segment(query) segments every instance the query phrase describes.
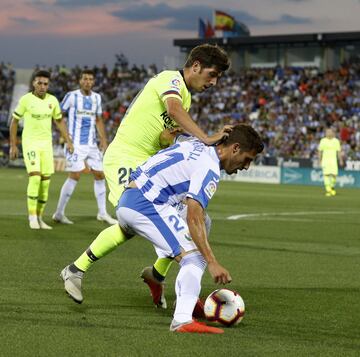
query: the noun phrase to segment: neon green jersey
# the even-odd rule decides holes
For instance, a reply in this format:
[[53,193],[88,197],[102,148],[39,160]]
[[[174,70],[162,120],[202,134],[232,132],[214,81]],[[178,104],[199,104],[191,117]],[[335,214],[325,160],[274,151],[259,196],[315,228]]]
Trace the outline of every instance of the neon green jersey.
[[17,106],[14,111],[13,116],[16,120],[24,119],[24,126],[22,134],[22,138],[23,144],[34,142],[47,142],[52,143],[52,119],[58,120],[62,118],[62,114],[58,100],[54,96],[47,93],[43,99],[39,98],[30,92],[21,97]]
[[180,71],[163,71],[149,80],[141,92],[138,94],[129,107],[113,141],[107,150],[106,154],[125,152],[133,156],[146,160],[149,156],[153,155],[161,149],[159,142],[159,137],[162,131],[166,128],[172,128],[178,125],[168,116],[166,109],[165,100],[171,97],[178,98],[182,103],[183,108],[187,111],[190,109],[191,101],[191,95],[187,87]]
[[337,166],[337,153],[342,150],[341,149],[340,142],[337,138],[333,138],[331,139],[324,137],[326,138],[322,138],[319,145],[319,149],[322,153],[322,157],[321,164],[323,166]]

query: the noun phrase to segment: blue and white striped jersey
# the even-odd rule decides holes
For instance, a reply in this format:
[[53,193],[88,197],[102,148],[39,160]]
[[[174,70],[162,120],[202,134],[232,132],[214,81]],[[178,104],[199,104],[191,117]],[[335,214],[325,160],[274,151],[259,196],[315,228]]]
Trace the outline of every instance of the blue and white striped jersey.
[[201,142],[194,139],[175,144],[166,149],[160,151],[155,155],[149,158],[144,164],[140,166],[131,174],[130,179],[134,181],[139,189],[148,200],[156,204],[167,204],[174,205],[180,202],[186,197],[190,197],[196,200],[201,204],[203,208],[206,208],[210,199],[216,191],[220,176],[220,161],[215,147],[207,146]]
[[61,110],[67,113],[68,117],[68,131],[72,138],[74,145],[81,145],[96,146],[96,117],[102,115],[101,97],[100,94],[93,92],[88,96],[83,95],[79,89],[67,93],[61,103]]

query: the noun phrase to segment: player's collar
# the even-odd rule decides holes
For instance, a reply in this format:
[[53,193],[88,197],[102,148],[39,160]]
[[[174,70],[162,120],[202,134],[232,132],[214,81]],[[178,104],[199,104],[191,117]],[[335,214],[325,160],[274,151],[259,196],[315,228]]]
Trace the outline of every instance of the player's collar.
[[35,97],[41,100],[44,100],[46,97],[48,93],[46,92],[44,96],[45,97],[40,97],[36,95],[34,91],[32,91],[31,94]]
[[89,95],[84,94],[79,87],[79,91],[82,96],[86,97],[90,97],[92,95],[92,91],[91,89]]
[[188,91],[190,91],[190,89],[189,89],[185,80],[184,72],[182,68],[181,70],[179,70],[180,73],[182,77]]
[[220,166],[220,159],[219,154],[217,148],[217,146],[213,145],[215,146],[210,146],[210,153],[211,157],[215,159],[219,164]]

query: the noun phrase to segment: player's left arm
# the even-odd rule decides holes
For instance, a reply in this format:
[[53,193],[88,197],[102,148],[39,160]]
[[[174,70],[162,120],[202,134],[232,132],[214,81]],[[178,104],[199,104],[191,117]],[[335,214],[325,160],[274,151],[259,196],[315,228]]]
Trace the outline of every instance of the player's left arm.
[[74,152],[74,148],[73,143],[68,132],[66,124],[59,103],[56,99],[52,115],[52,117],[58,130],[59,130],[67,145],[67,149],[71,154]]
[[62,137],[64,138],[67,145],[67,150],[71,153],[75,152],[74,151],[74,147],[71,139],[68,133],[67,127],[65,122],[64,118],[60,118],[62,119],[58,119],[54,120],[55,124],[56,124],[57,128],[60,132]]
[[194,242],[206,261],[208,265],[209,272],[216,283],[223,284],[229,283],[232,279],[229,272],[218,262],[215,256],[207,239],[206,229],[204,217],[204,210],[201,204],[196,200],[189,197],[187,199],[188,210],[187,213],[187,221],[190,234]]
[[344,167],[344,162],[342,153],[341,148],[340,142],[339,144],[339,149],[337,151],[337,157],[340,167]]
[[96,122],[95,123],[97,131],[99,136],[100,144],[100,148],[104,153],[108,145],[105,128],[105,127],[102,115],[101,117],[99,114],[96,118]]

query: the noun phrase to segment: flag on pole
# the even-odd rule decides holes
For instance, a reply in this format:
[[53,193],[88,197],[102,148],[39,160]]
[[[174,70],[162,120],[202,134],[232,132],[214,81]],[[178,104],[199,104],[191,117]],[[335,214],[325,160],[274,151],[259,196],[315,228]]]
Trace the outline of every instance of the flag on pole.
[[222,11],[216,10],[215,11],[215,20],[214,29],[217,30],[228,31],[232,31],[234,27],[236,22],[234,18],[230,15]]
[[198,37],[201,38],[205,38],[206,36],[206,29],[207,27],[204,21],[200,18],[199,17],[198,30]]
[[206,28],[205,33],[205,38],[211,38],[215,36],[215,32],[209,20],[207,20]]

